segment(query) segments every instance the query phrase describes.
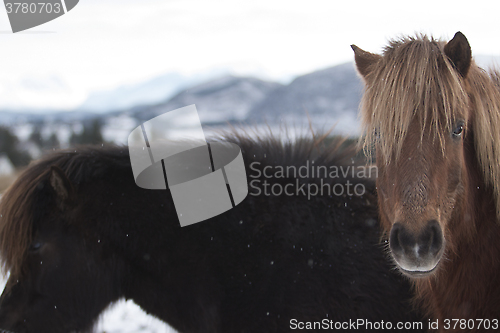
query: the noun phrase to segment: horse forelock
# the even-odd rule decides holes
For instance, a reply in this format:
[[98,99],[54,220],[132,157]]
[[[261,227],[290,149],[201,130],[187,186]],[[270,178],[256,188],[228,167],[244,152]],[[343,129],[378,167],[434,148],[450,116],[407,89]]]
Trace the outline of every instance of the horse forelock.
[[497,70],[484,71],[472,61],[471,68],[464,79],[458,73],[444,52],[445,42],[422,35],[414,37],[405,37],[391,41],[384,51],[381,60],[367,78],[361,105],[361,112],[364,131],[363,145],[368,155],[374,151],[375,143],[384,160],[377,162],[387,164],[398,157],[411,124],[416,117],[420,123],[421,139],[425,135],[432,135],[439,142],[443,155],[445,136],[451,131],[455,121],[463,119],[469,127],[465,132],[472,131],[474,136],[476,153],[485,181],[494,190],[497,218],[500,222],[500,135],[500,74]]
[[416,119],[420,125],[421,139],[426,135],[431,134],[438,142],[443,154],[445,135],[450,132],[455,121],[466,116],[468,99],[462,83],[462,79],[444,53],[444,43],[422,35],[415,37],[407,37],[392,41],[385,49],[380,62],[368,78],[361,104],[364,133],[363,145],[367,153],[372,153],[375,143],[381,154],[386,164],[399,157],[404,140],[410,128],[410,124]]

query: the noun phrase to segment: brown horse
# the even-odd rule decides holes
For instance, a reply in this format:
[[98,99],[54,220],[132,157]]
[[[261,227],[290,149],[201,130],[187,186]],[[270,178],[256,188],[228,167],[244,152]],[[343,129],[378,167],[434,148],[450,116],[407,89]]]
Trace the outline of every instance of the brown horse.
[[500,75],[494,71],[488,73],[477,66],[471,56],[471,49],[465,36],[459,32],[447,43],[423,36],[393,40],[381,55],[369,53],[353,45],[357,68],[366,83],[362,104],[362,117],[365,130],[364,144],[367,151],[376,150],[376,163],[379,169],[377,185],[381,223],[389,240],[389,252],[400,271],[415,283],[417,297],[431,316],[439,321],[430,328],[439,329],[479,331],[498,328],[500,316],[500,126]]

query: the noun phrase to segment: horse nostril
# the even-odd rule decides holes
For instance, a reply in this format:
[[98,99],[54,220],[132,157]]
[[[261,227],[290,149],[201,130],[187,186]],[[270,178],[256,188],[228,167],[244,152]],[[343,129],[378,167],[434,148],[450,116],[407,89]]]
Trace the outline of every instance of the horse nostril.
[[442,247],[443,243],[443,235],[442,230],[439,224],[436,220],[431,220],[428,224],[427,228],[429,235],[429,243],[428,243],[431,254],[435,255],[439,253]]
[[393,252],[402,252],[403,248],[401,242],[400,235],[402,227],[400,223],[395,223],[392,228],[390,234],[389,244],[390,248]]

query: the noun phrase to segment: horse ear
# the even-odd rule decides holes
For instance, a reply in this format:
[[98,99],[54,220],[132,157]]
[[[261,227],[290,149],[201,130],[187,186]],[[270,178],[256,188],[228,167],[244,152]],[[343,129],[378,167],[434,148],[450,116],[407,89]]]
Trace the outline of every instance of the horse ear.
[[51,166],[50,177],[50,184],[55,192],[57,199],[59,207],[62,209],[73,200],[74,196],[74,190],[73,186],[71,182],[67,177],[65,173],[59,167],[55,166]]
[[464,77],[466,76],[469,70],[471,63],[472,58],[471,55],[471,49],[468,41],[466,37],[461,32],[457,32],[453,38],[446,44],[444,48],[444,52],[448,57],[451,61],[459,73]]
[[361,49],[353,44],[351,47],[355,54],[355,61],[358,72],[365,78],[374,69],[373,65],[379,62],[382,57],[377,54],[370,53]]

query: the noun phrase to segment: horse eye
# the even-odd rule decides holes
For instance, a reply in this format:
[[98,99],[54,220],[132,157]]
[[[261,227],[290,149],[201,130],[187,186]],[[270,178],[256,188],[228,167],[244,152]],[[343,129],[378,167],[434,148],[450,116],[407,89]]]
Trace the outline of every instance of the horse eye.
[[461,136],[461,135],[463,131],[463,125],[461,122],[453,131],[452,135],[455,137],[457,137]]
[[31,251],[36,251],[40,249],[42,245],[42,242],[36,242],[32,243],[29,249]]

